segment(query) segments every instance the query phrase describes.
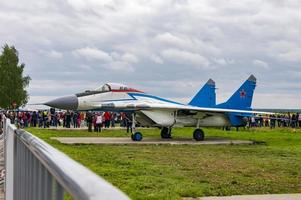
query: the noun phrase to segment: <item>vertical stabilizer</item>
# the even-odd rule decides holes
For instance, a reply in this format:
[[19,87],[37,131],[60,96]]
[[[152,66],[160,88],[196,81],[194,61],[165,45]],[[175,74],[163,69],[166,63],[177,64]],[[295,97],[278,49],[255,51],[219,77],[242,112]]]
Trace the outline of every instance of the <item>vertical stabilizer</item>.
[[210,78],[207,82],[199,91],[193,98],[189,103],[189,105],[203,107],[214,107],[216,104],[215,82],[211,79]]
[[256,85],[256,79],[254,75],[251,75],[241,86],[226,102],[218,105],[215,107],[219,108],[238,109],[251,110],[251,106],[253,97],[253,95]]

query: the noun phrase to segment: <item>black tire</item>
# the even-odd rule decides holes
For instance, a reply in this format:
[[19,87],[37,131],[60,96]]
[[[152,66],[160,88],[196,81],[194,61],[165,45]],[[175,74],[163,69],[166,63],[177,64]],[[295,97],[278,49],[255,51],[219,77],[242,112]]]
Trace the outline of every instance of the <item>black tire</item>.
[[136,132],[132,134],[131,137],[133,141],[141,141],[143,138],[142,134],[140,133],[142,132]]
[[197,141],[203,141],[205,136],[204,133],[202,129],[196,129],[193,133],[193,138]]
[[171,129],[166,127],[162,127],[161,132],[161,138],[164,139],[170,139],[171,137]]

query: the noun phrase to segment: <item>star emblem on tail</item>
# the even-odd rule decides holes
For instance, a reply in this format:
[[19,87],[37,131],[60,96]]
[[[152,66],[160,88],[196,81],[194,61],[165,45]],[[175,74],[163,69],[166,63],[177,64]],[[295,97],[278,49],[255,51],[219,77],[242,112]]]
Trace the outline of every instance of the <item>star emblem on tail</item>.
[[246,96],[246,92],[243,88],[240,92],[240,98],[245,98]]

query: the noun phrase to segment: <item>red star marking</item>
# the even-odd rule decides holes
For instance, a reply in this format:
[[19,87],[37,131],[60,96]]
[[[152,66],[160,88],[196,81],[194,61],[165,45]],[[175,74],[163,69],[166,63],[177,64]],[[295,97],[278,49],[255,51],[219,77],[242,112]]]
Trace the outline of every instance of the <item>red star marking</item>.
[[240,92],[240,98],[245,98],[246,97],[246,93],[244,89],[243,88]]

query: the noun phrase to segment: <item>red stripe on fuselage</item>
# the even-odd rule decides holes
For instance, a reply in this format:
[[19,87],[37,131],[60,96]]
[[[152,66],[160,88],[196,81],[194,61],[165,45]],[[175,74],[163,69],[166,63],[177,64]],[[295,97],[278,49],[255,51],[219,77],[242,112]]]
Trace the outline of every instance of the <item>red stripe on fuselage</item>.
[[126,93],[131,92],[135,92],[144,93],[144,92],[139,90],[133,89],[129,89],[127,90],[111,90],[111,92],[122,92]]

